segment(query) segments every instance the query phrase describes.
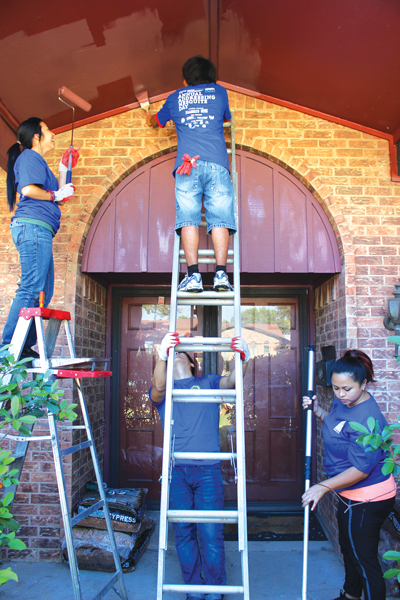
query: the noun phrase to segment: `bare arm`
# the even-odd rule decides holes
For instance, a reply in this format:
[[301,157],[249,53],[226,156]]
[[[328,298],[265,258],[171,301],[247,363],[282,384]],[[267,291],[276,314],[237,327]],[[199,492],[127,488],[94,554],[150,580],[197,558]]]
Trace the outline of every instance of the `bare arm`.
[[157,362],[154,370],[152,382],[151,399],[156,404],[162,402],[165,396],[167,366],[167,362],[159,358]]
[[[234,389],[235,387],[235,368],[233,368],[230,372],[228,376],[225,376],[221,378],[220,383],[219,385],[220,389]],[[243,376],[244,376],[247,370],[248,363],[242,363]]]
[[24,186],[21,190],[22,195],[35,199],[39,200],[48,201],[52,201],[51,198],[52,194],[37,185],[31,184],[30,185]]
[[337,475],[311,487],[308,491],[303,494],[302,499],[303,507],[312,502],[313,502],[312,510],[314,510],[318,502],[327,492],[341,488],[347,488],[359,482],[368,477],[369,474],[360,471],[354,467],[350,467],[350,468]]

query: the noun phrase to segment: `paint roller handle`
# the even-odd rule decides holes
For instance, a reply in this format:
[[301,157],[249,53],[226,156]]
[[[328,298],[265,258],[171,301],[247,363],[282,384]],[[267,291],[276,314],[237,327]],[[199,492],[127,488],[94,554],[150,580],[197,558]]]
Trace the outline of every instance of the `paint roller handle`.
[[66,180],[66,184],[70,184],[71,183],[72,175],[72,164],[73,154],[72,152],[73,146],[70,146],[70,150],[69,154],[68,163],[67,173]]

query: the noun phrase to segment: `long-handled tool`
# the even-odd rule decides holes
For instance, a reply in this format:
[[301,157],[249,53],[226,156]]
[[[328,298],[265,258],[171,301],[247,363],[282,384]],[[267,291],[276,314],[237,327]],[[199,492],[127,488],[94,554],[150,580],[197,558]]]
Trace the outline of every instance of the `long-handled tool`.
[[[305,492],[309,489],[310,485],[311,475],[312,443],[312,426],[313,402],[311,402],[307,408],[306,444],[305,459]],[[304,509],[303,553],[303,567],[302,600],[307,600],[307,579],[308,557],[309,522],[309,515],[310,505],[308,503]],[[315,345],[309,345],[308,350],[308,370],[307,395],[311,400],[314,395],[313,386],[314,388],[314,371],[315,349]]]
[[71,183],[72,171],[72,161],[73,155],[72,151],[73,147],[73,135],[74,131],[75,111],[75,106],[87,112],[91,111],[92,106],[87,102],[81,98],[76,94],[64,86],[58,89],[58,99],[67,106],[72,109],[73,113],[71,135],[71,139],[70,150],[68,161],[68,169],[67,174],[66,183]]

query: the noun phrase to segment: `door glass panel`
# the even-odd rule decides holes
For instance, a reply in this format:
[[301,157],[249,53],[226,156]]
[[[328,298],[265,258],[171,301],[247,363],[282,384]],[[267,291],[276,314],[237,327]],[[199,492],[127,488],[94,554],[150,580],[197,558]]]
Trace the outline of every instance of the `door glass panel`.
[[[244,380],[244,398],[247,492],[248,502],[282,500],[293,500],[293,495],[301,492],[301,414],[299,410],[300,378],[300,362],[297,300],[258,298],[254,300],[244,298],[241,305],[242,335],[250,348],[251,358]],[[235,405],[222,404],[221,408],[220,429],[221,451],[229,452],[233,441],[235,445]],[[225,501],[236,501],[236,491],[234,481],[234,470],[225,460],[222,464],[225,488]],[[233,307],[222,307],[219,335],[229,337],[234,335]],[[221,354],[219,372],[225,374],[234,367],[233,352]]]

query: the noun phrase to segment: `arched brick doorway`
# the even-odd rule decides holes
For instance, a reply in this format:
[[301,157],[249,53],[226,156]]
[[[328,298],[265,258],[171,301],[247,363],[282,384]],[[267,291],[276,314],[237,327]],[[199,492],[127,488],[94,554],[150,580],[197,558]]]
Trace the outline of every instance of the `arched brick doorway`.
[[[280,502],[298,500],[302,489],[302,414],[301,407],[303,355],[308,333],[308,289],[340,271],[339,251],[329,220],[310,191],[282,167],[260,156],[238,151],[240,229],[244,335],[252,347],[253,359],[246,377],[246,437],[248,496],[250,502]],[[155,362],[157,346],[167,330],[169,285],[174,232],[175,205],[172,172],[175,154],[168,154],[146,164],[130,175],[112,192],[95,217],[88,235],[83,256],[82,271],[110,286],[109,298],[110,302],[109,317],[112,342],[114,375],[106,419],[110,434],[110,480],[114,486],[148,486],[150,499],[158,499],[162,439],[161,426],[158,416],[146,396]],[[231,314],[218,315],[215,309],[203,307],[181,315],[179,326],[183,334],[229,335]],[[225,450],[229,449],[229,435],[234,434],[234,414],[225,412],[221,417],[221,441]],[[225,494],[227,500],[233,498],[233,473],[224,464]],[[201,233],[203,246],[210,242],[203,229]],[[211,366],[200,361],[200,369],[207,370]],[[203,277],[205,284],[212,277],[211,272]]]

